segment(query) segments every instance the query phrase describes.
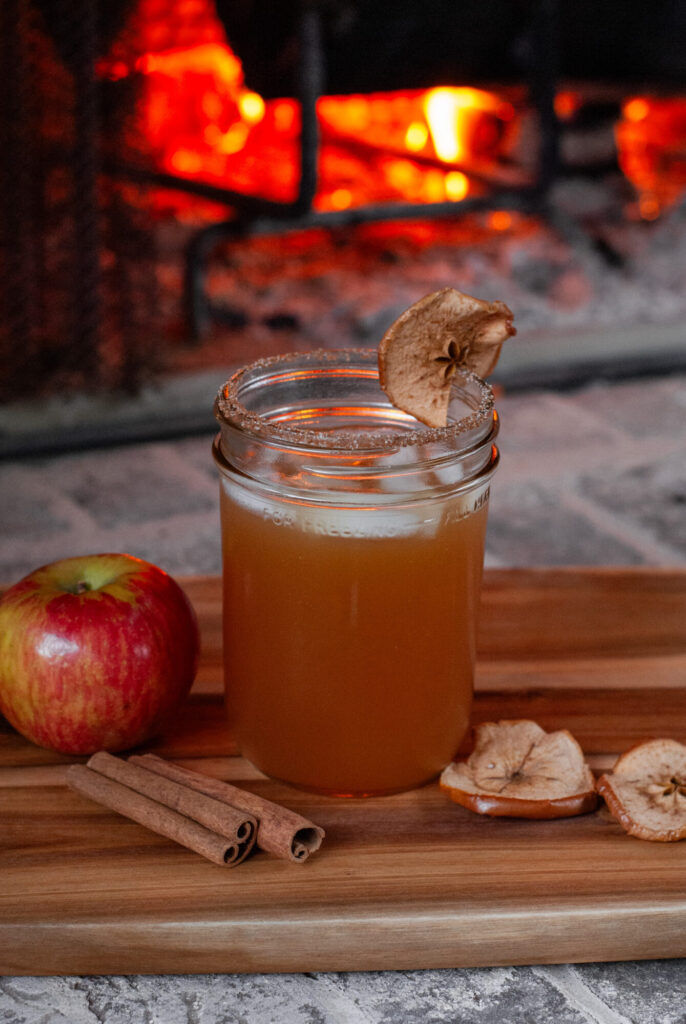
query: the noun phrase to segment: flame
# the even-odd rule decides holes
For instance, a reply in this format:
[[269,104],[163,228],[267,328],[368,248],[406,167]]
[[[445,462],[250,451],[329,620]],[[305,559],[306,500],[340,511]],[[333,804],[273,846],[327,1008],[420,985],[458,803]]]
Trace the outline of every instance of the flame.
[[642,98],[635,98],[628,101],[624,104],[623,111],[624,117],[631,121],[636,122],[644,120],[647,118],[650,112],[650,106],[647,100]]
[[262,97],[256,92],[246,91],[241,94],[238,99],[238,103],[239,109],[243,118],[248,124],[253,125],[258,123],[263,119],[265,112],[265,103]]
[[209,74],[227,90],[241,86],[243,77],[242,67],[240,62],[229,48],[219,43],[208,43],[195,46],[154,53],[146,53],[136,61],[136,68],[144,74],[160,73],[173,78],[180,78],[189,74]]
[[[298,189],[300,110],[297,100],[284,98],[268,101],[246,85],[240,60],[221,36],[206,26],[205,42],[139,53],[125,63],[121,44],[114,48],[111,58],[100,63],[99,74],[115,81],[135,72],[143,76],[144,86],[139,112],[143,138],[147,139],[159,165],[174,174],[203,180],[278,201],[292,201]],[[342,210],[368,203],[402,198],[413,202],[459,201],[481,189],[469,175],[471,163],[495,164],[514,108],[495,93],[468,87],[441,87],[432,89],[358,95],[321,97],[317,105],[321,139],[318,189],[315,208]],[[174,38],[166,31],[164,40]]]
[[496,210],[491,213],[488,219],[489,227],[496,231],[503,232],[509,230],[513,225],[513,218],[511,214],[504,210]]
[[[211,0],[140,0],[105,58],[98,61],[98,73],[115,84],[135,72],[144,81],[136,126],[131,128],[132,146],[145,139],[146,154],[163,170],[283,203],[296,198],[300,171],[300,106],[294,98],[266,100],[246,84],[241,61],[231,48]],[[314,204],[320,210],[342,210],[368,203],[402,199],[413,202],[462,201],[465,197],[486,192],[484,183],[522,141],[519,108],[499,93],[466,86],[441,86],[431,89],[320,98],[316,107],[320,127],[319,182]],[[686,189],[686,99],[635,96],[627,98],[616,131],[619,165],[637,190],[640,216],[653,220]],[[555,110],[560,120],[570,120],[584,104],[583,94],[567,88],[555,96]],[[507,231],[513,224],[507,211],[492,211],[488,223],[492,231]]]
[[346,209],[352,206],[354,201],[354,196],[350,189],[344,188],[340,188],[334,190],[331,194],[330,199],[332,208],[338,210]]
[[459,171],[447,172],[444,179],[446,196],[449,200],[458,201],[466,197],[469,191],[469,179],[465,174]]
[[622,118],[615,128],[619,164],[623,172],[632,183],[638,194],[637,208],[640,218],[650,221],[657,219],[663,211],[676,203],[686,190],[686,97],[672,97],[636,96],[625,100],[622,109]]
[[478,113],[488,113],[509,119],[513,113],[512,108],[492,93],[470,87],[439,87],[429,91],[424,101],[425,116],[437,156],[446,163],[462,162],[470,156],[470,138],[474,133]]
[[570,120],[583,105],[583,98],[580,92],[568,90],[562,90],[555,95],[554,102],[554,107],[557,117],[561,120]]
[[410,152],[419,152],[423,150],[427,143],[429,138],[429,130],[426,124],[414,120],[408,127],[405,136],[405,145]]

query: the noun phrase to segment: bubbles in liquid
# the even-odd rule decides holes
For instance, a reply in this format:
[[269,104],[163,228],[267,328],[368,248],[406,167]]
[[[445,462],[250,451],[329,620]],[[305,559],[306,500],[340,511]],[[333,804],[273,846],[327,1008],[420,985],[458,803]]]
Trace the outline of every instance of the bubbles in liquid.
[[248,511],[264,522],[279,527],[317,536],[364,539],[399,537],[433,537],[442,525],[458,521],[478,510],[488,498],[488,484],[438,503],[435,499],[401,506],[383,506],[377,504],[378,496],[373,494],[370,506],[344,507],[340,505],[318,505],[295,499],[277,498],[265,492],[259,494],[249,490],[224,476],[220,479],[226,500]]

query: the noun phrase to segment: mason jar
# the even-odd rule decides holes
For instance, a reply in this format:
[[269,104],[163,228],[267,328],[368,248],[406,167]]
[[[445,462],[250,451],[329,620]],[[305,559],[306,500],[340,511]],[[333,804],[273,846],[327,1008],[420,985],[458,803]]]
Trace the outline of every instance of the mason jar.
[[472,373],[458,370],[453,379],[448,425],[436,430],[392,406],[381,389],[374,350],[314,351],[260,360],[236,373],[219,391],[214,409],[221,428],[212,449],[219,472],[223,562],[223,640],[226,704],[231,728],[242,754],[267,775],[307,790],[342,796],[386,794],[413,788],[436,777],[453,758],[468,728],[473,690],[476,630],[490,482],[499,458],[495,442],[498,424],[491,388]]

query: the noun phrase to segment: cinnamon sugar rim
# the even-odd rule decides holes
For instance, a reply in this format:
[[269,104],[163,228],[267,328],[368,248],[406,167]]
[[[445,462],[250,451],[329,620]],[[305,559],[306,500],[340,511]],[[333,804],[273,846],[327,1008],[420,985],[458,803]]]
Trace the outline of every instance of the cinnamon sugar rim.
[[[492,387],[472,371],[461,369],[454,374],[454,385],[473,385],[478,397],[478,405],[472,412],[440,428],[432,428],[421,425],[396,431],[380,430],[339,430],[325,431],[281,422],[251,411],[242,402],[240,397],[247,373],[265,370],[264,380],[269,382],[270,372],[298,361],[299,367],[292,366],[292,373],[308,376],[307,365],[345,364],[358,372],[350,375],[379,379],[376,349],[318,349],[301,353],[290,353],[258,359],[235,372],[218,391],[214,405],[214,414],[218,421],[265,440],[274,440],[305,447],[351,450],[390,449],[415,445],[449,443],[487,423],[494,416],[494,399]],[[379,384],[379,396],[386,397]]]

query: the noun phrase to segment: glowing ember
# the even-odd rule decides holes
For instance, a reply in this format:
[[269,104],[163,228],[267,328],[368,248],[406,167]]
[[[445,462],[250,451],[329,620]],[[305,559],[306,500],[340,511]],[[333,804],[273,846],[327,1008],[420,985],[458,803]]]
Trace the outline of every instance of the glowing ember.
[[556,94],[554,101],[555,112],[558,118],[562,121],[566,121],[572,119],[576,113],[580,110],[583,105],[583,98],[580,92],[568,90],[562,90]]
[[154,149],[162,166],[171,172],[190,176],[222,176],[226,158],[244,150],[252,126],[260,122],[264,116],[264,103],[261,97],[245,88],[241,64],[225,44],[207,43],[187,49],[145,54],[136,61],[134,69],[146,77],[141,113],[145,136]]
[[[129,29],[100,67],[101,74],[115,81],[134,74],[143,76],[143,88],[138,110],[139,134],[147,141],[158,167],[175,175],[203,181],[281,202],[291,202],[298,193],[300,110],[298,102],[287,98],[267,101],[245,85],[241,62],[231,49],[211,12],[198,3],[193,31],[201,41],[194,45],[163,47],[173,36],[151,32],[156,0],[143,0]],[[515,121],[514,106],[496,95],[479,89],[444,87],[435,89],[320,98],[317,111],[320,126],[319,185],[314,205],[319,210],[341,210],[367,203],[403,199],[413,202],[459,201],[485,189],[481,181],[495,164]],[[182,38],[190,38],[183,10],[177,4],[176,15],[182,18]],[[135,34],[138,52],[129,45]]]
[[622,119],[616,127],[616,135],[620,168],[638,191],[638,209],[641,217],[647,220],[655,220],[664,209],[673,205],[683,193],[686,186],[686,99],[639,96],[625,101],[622,110]]
[[438,157],[445,162],[462,162],[474,157],[496,158],[499,146],[507,124],[514,116],[514,108],[491,93],[472,88],[443,87],[430,90],[424,100],[424,108],[435,151]]
[[[172,174],[283,203],[294,201],[298,192],[301,113],[298,101],[288,98],[266,101],[245,84],[242,63],[230,47],[210,0],[141,0],[99,71],[114,82],[136,74],[143,82],[132,143],[141,138],[158,166]],[[469,196],[486,193],[491,183],[528,184],[524,166],[513,176],[513,153],[527,151],[521,108],[508,97],[478,88],[446,86],[424,90],[323,97],[316,104],[320,130],[318,188],[313,205],[320,210],[342,210],[366,204],[403,200],[414,203],[459,202]],[[626,101],[616,132],[620,166],[638,191],[640,216],[652,220],[677,200],[686,185],[686,100],[636,96]],[[556,94],[555,109],[560,122],[571,121],[584,104],[581,92],[567,89]],[[493,231],[508,230],[507,213],[496,211],[491,218]]]

